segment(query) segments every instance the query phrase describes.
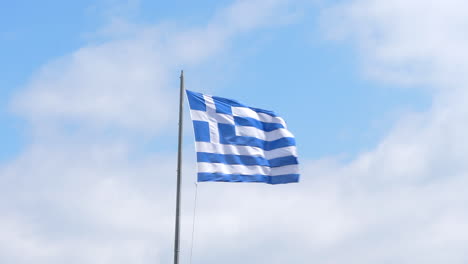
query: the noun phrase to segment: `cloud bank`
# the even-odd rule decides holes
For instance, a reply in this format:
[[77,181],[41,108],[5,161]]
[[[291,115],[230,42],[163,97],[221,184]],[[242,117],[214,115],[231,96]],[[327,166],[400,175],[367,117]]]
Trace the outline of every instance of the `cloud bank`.
[[[329,37],[352,42],[361,58],[363,74],[375,80],[400,85],[424,87],[433,95],[433,104],[427,112],[407,114],[395,125],[375,148],[346,163],[330,158],[317,161],[304,160],[302,184],[285,186],[210,184],[200,185],[194,263],[440,263],[466,263],[468,258],[464,250],[468,237],[468,214],[464,208],[468,197],[463,187],[468,183],[466,156],[468,145],[464,135],[468,132],[465,79],[467,68],[465,47],[468,41],[462,31],[467,20],[463,1],[385,1],[356,0],[341,4],[332,4],[322,11],[323,28]],[[145,144],[132,136],[162,133],[175,113],[175,106],[170,104],[176,95],[169,87],[175,84],[169,79],[181,64],[196,65],[222,52],[237,35],[291,19],[287,1],[238,1],[214,15],[206,26],[183,29],[173,25],[148,26],[100,44],[91,44],[44,66],[12,103],[14,109],[31,123],[33,141],[16,160],[0,168],[0,190],[5,198],[0,200],[0,261],[7,263],[166,263],[171,260],[173,225],[174,155],[162,153],[136,155],[135,144]],[[183,234],[190,234],[191,198],[184,198]],[[182,260],[187,261],[190,237],[183,236]],[[185,184],[186,197],[191,197],[194,188]],[[113,134],[115,128],[125,133]]]

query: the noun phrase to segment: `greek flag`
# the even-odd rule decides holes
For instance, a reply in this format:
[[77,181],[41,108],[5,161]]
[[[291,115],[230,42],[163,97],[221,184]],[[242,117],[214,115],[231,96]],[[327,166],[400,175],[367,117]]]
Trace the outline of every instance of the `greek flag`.
[[186,90],[195,134],[198,170],[198,181],[247,182],[262,182],[270,184],[277,184],[298,182],[299,178],[297,155],[294,136],[289,132],[283,119],[271,111],[246,106],[234,100],[193,92]]

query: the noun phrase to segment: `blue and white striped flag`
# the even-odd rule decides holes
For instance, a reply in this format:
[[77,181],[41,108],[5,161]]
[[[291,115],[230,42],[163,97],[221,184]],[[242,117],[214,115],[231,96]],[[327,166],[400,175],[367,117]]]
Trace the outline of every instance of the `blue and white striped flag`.
[[246,106],[234,100],[193,92],[186,90],[189,102],[195,135],[198,169],[198,181],[249,182],[263,182],[271,184],[298,182],[299,178],[297,155],[294,136],[289,132],[283,119],[271,111]]

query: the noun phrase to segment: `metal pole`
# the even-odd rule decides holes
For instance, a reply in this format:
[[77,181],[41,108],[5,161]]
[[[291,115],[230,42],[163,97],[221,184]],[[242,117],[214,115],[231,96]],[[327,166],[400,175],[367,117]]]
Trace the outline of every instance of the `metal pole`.
[[179,252],[180,247],[179,243],[180,231],[180,214],[181,182],[182,156],[182,143],[183,121],[183,108],[184,90],[185,92],[184,86],[184,82],[183,69],[180,76],[180,90],[179,113],[179,117],[178,150],[177,173],[177,183],[176,206],[176,211],[175,232],[174,255],[174,264],[179,264]]

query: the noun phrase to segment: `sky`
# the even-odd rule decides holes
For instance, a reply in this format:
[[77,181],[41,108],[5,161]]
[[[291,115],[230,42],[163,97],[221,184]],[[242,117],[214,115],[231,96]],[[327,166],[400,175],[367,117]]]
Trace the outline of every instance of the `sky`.
[[[5,3],[0,11],[0,249],[0,263],[171,263],[173,251],[176,171],[178,88],[180,70],[184,70],[187,89],[234,99],[255,107],[273,110],[283,117],[296,138],[301,166],[301,183],[273,186],[263,184],[195,183],[195,156],[191,124],[186,110],[183,152],[181,263],[361,263],[467,263],[468,217],[465,207],[468,197],[464,188],[468,183],[467,98],[468,54],[465,30],[468,25],[468,3],[461,0],[386,0],[263,0],[201,1],[91,0],[70,2],[53,0],[37,2],[21,0]],[[193,216],[195,189],[198,193],[196,216]],[[191,242],[193,218],[195,222],[193,246]]]

